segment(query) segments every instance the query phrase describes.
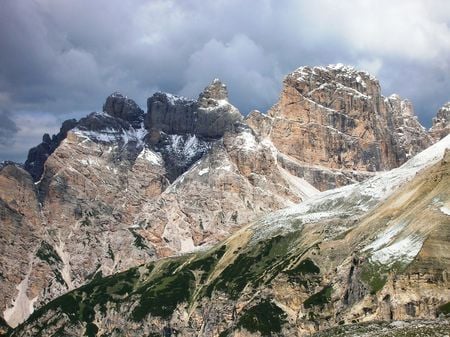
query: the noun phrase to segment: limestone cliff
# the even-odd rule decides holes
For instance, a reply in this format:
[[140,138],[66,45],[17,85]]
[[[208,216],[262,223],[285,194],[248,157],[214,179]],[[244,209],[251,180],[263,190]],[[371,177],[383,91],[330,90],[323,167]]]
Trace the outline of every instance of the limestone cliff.
[[249,115],[247,122],[262,135],[271,139],[276,148],[282,153],[282,161],[287,169],[304,178],[321,190],[327,189],[365,179],[369,172],[388,170],[398,166],[415,154],[432,144],[432,140],[414,115],[411,104],[397,95],[386,98],[382,96],[379,82],[369,74],[344,65],[332,65],[325,67],[301,67],[285,78],[280,99],[266,115],[255,112]]

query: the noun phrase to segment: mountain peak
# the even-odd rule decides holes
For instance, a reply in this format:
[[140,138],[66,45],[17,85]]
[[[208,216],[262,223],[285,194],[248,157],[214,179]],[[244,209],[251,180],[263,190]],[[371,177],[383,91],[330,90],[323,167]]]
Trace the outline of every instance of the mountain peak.
[[144,112],[136,103],[134,100],[130,99],[119,92],[115,92],[108,96],[103,106],[103,111],[111,116],[115,117],[120,118],[129,122],[133,127],[138,128],[141,124],[143,120]]
[[204,90],[199,96],[199,101],[201,105],[204,105],[209,106],[211,100],[224,100],[228,101],[228,93],[226,85],[221,82],[218,78],[215,78]]

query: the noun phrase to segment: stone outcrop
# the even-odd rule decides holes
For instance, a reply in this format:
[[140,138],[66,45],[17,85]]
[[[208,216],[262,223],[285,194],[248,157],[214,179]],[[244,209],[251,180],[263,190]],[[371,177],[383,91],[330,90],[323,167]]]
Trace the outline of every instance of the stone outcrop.
[[433,118],[433,124],[430,130],[430,134],[436,142],[437,141],[443,138],[450,133],[450,101],[443,106],[443,107],[439,109],[435,118]]
[[121,93],[117,92],[109,96],[103,106],[103,111],[114,117],[116,117],[127,121],[135,128],[139,128],[143,122],[144,112],[133,100],[128,98],[124,96]]
[[68,131],[76,126],[76,119],[71,119],[63,122],[62,126],[58,134],[54,135],[51,138],[48,134],[44,134],[42,141],[42,143],[35,147],[30,150],[24,165],[25,169],[30,173],[35,181],[39,180],[42,175],[45,161],[54,151],[58,147],[61,142],[66,136]]
[[147,203],[135,219],[139,226],[136,231],[156,247],[159,256],[169,256],[179,252],[185,252],[223,238],[257,217],[269,211],[279,209],[305,199],[317,191],[306,182],[290,174],[278,165],[276,154],[272,144],[260,141],[249,127],[243,124],[237,124],[234,130],[225,133],[223,139],[215,141],[208,152],[188,170],[178,178],[152,203]]
[[238,110],[228,102],[228,96],[226,86],[216,79],[199,95],[198,101],[191,100],[165,93],[156,93],[148,99],[147,104],[148,111],[145,121],[146,128],[150,128],[158,130],[168,134],[194,134],[200,137],[211,138],[218,138],[222,137],[226,130],[230,130],[235,122],[242,120],[242,116]]

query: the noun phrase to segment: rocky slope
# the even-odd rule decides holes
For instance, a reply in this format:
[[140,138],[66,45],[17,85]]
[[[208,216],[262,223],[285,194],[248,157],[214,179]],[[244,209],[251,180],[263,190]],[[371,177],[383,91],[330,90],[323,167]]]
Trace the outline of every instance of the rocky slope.
[[374,322],[342,326],[312,335],[315,337],[376,337],[401,337],[405,336],[416,337],[444,337],[450,335],[450,320],[442,318],[437,320],[423,320],[384,322]]
[[348,67],[330,66],[325,68],[301,68],[287,77],[279,103],[266,114],[253,112],[245,119],[229,101],[226,86],[216,79],[194,100],[159,92],[148,98],[146,113],[132,100],[116,92],[106,99],[102,112],[95,112],[78,121],[72,120],[64,122],[59,133],[52,137],[44,135],[42,143],[31,150],[25,165],[26,171],[11,163],[1,167],[0,212],[5,235],[0,248],[1,273],[0,288],[5,295],[0,301],[0,312],[12,327],[25,319],[34,309],[96,277],[113,274],[155,259],[204,248],[222,239],[263,215],[308,199],[319,191],[370,178],[376,170],[385,170],[400,164],[412,155],[430,144],[431,140],[417,121],[409,103],[394,95],[388,98],[381,97],[379,83],[369,75]]
[[433,120],[433,124],[429,132],[436,142],[437,141],[443,138],[450,133],[450,102],[447,102],[437,113],[436,117]]
[[10,332],[8,336],[48,336],[53,335],[76,336],[83,334],[89,336],[157,335],[169,323],[185,336],[302,336],[344,324],[383,320],[423,319],[415,323],[396,323],[386,332],[387,323],[346,327],[317,335],[339,335],[343,329],[355,335],[378,332],[390,336],[422,332],[438,336],[448,332],[445,320],[429,322],[425,321],[449,313],[448,272],[450,265],[450,256],[447,248],[450,237],[450,135],[396,169],[376,175],[365,182],[321,193],[298,205],[273,213],[243,228],[221,243],[209,250],[162,260],[131,269],[123,273],[96,280],[55,300],[34,313],[27,322]]

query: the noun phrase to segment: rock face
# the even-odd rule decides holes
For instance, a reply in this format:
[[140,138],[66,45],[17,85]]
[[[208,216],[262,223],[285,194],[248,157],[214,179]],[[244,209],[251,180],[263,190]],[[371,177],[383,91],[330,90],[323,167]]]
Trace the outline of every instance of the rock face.
[[2,312],[2,316],[10,325],[14,326],[21,322],[29,316],[33,310],[33,305],[36,300],[42,284],[41,278],[47,270],[39,268],[38,272],[31,275],[32,264],[30,261],[40,243],[40,238],[43,231],[36,189],[30,174],[23,169],[13,164],[9,164],[0,169],[0,220],[2,231],[0,242],[0,257],[1,273],[0,292],[2,296],[2,303],[13,303],[12,307]]
[[2,165],[1,172],[0,212],[5,222],[5,234],[1,247],[7,269],[1,268],[0,288],[7,295],[0,299],[0,311],[10,325],[16,326],[34,310],[60,295],[99,277],[113,274],[156,259],[206,248],[267,213],[307,200],[322,190],[367,179],[377,170],[385,170],[398,165],[432,142],[413,115],[411,105],[397,96],[382,98],[377,81],[367,74],[346,67],[302,68],[287,77],[279,103],[267,115],[254,111],[244,120],[238,110],[228,102],[226,86],[216,79],[194,100],[158,92],[148,99],[148,110],[145,114],[135,102],[117,92],[107,98],[102,112],[94,112],[78,121],[66,121],[59,133],[52,138],[45,136],[42,144],[31,150],[25,166],[28,173],[16,165]]
[[[286,168],[300,174],[311,183],[322,190],[350,183],[368,177],[365,173],[391,169],[400,165],[413,155],[431,145],[432,141],[414,115],[410,103],[395,95],[386,98],[381,95],[380,85],[376,79],[367,73],[358,71],[351,67],[337,65],[325,67],[301,67],[286,77],[279,101],[267,114],[262,116],[255,112],[249,115],[247,122],[264,136],[269,137],[279,151],[288,157]],[[322,178],[317,173],[317,165],[322,172]],[[335,172],[328,170],[340,170]]]
[[76,123],[76,119],[71,119],[63,122],[62,126],[59,133],[51,137],[47,134],[44,134],[41,144],[33,148],[29,151],[27,159],[24,165],[25,169],[31,174],[34,180],[39,180],[42,175],[44,168],[44,164],[46,160],[54,151],[58,147],[61,142],[66,136],[68,131],[75,127]]
[[438,111],[437,115],[433,120],[433,124],[430,130],[430,133],[436,142],[437,141],[443,138],[450,133],[450,102],[448,102]]
[[146,128],[154,128],[168,134],[194,134],[206,138],[218,138],[222,137],[225,131],[230,130],[235,122],[242,120],[242,116],[238,110],[228,102],[228,96],[226,86],[216,79],[199,95],[198,102],[164,93],[157,93],[150,97],[147,102],[148,112],[145,122]]
[[103,111],[114,117],[120,118],[120,119],[128,121],[132,127],[136,128],[140,127],[143,121],[144,113],[134,101],[128,98],[117,92],[111,95],[107,98],[105,103],[103,107]]
[[180,176],[152,203],[147,203],[135,219],[139,226],[136,231],[157,247],[158,255],[163,256],[189,251],[206,243],[223,238],[254,219],[270,210],[275,210],[300,201],[317,192],[317,190],[305,181],[290,174],[278,165],[276,154],[272,144],[260,141],[249,127],[242,124],[224,135],[222,139],[218,140],[211,144],[211,149],[187,171]]
[[[448,319],[435,320],[437,316],[448,314],[450,301],[448,271],[450,267],[450,253],[447,248],[450,237],[450,135],[414,157],[401,167],[347,187],[321,193],[302,203],[268,215],[240,230],[211,249],[143,265],[108,278],[98,279],[49,303],[13,332],[13,336],[50,336],[58,333],[65,336],[96,335],[120,336],[125,335],[156,336],[169,324],[185,336],[308,336],[318,331],[317,336],[375,336],[377,331],[389,336],[412,335],[443,336],[449,332]],[[379,321],[417,320],[421,321],[384,323]],[[357,323],[350,327],[341,325]],[[319,332],[339,326],[334,330]]]

